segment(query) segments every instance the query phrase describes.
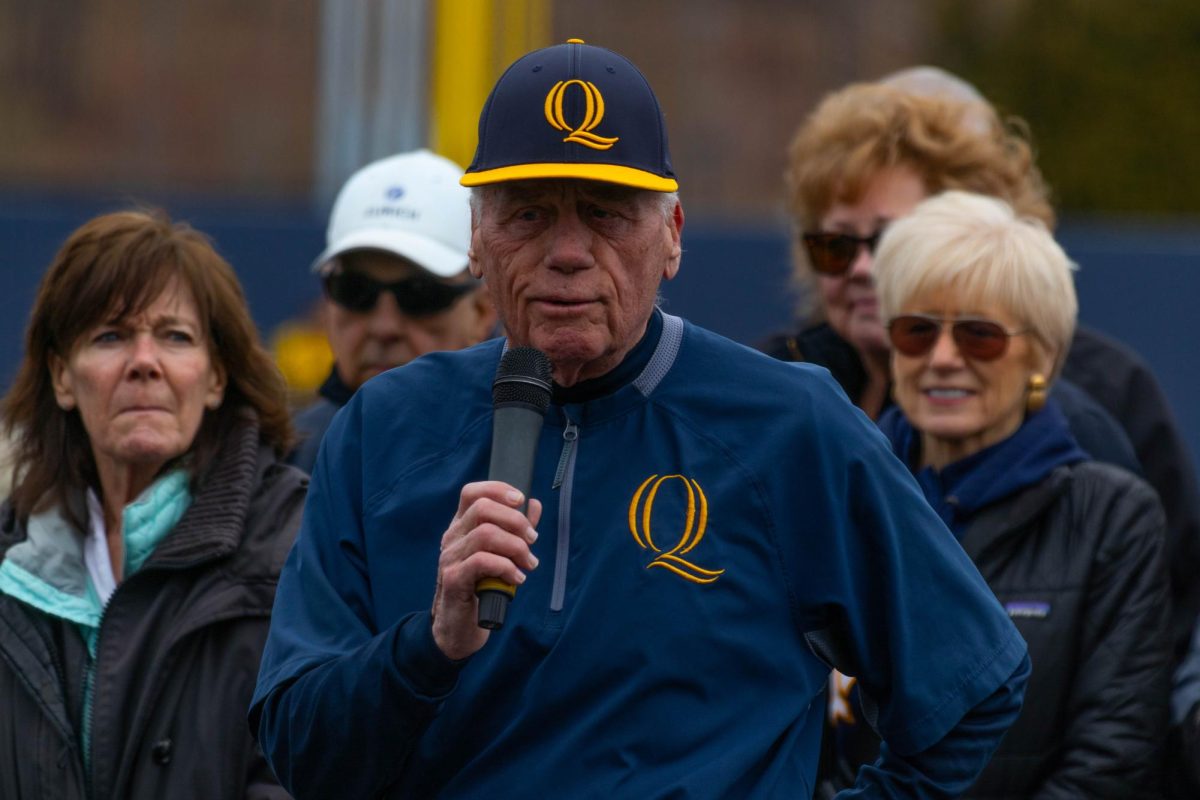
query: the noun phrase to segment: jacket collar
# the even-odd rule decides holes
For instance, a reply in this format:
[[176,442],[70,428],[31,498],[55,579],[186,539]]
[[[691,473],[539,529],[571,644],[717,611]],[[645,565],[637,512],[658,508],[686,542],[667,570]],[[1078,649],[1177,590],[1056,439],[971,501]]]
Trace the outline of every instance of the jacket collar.
[[573,386],[565,387],[554,384],[553,399],[557,404],[583,403],[612,393],[636,379],[654,355],[663,330],[663,315],[656,307],[652,312],[644,335],[617,367],[604,375],[581,382]]
[[[802,330],[793,338],[802,360],[827,368],[856,406],[867,388],[868,376],[859,354],[849,342],[842,338],[826,323],[820,323]],[[892,388],[889,381],[881,412],[893,407]]]
[[354,390],[344,383],[340,377],[336,363],[332,367],[329,375],[318,390],[318,394],[331,402],[338,407],[344,406],[354,394]]
[[201,477],[194,501],[170,535],[156,549],[146,565],[173,568],[188,567],[206,560],[223,557],[235,551],[239,545],[249,507],[256,474],[260,469],[259,423],[252,414],[247,414],[224,441],[217,457],[206,475]]
[[892,442],[894,451],[915,475],[927,499],[959,539],[977,514],[995,503],[1040,483],[1059,466],[1086,460],[1087,456],[1071,434],[1065,417],[1053,399],[1043,410],[1029,416],[1011,436],[941,469],[919,468],[920,451],[919,434],[895,406],[881,417],[879,425]]
[[585,393],[555,394],[552,404],[561,410],[556,413],[549,413],[546,418],[547,424],[565,425],[565,419],[584,425],[591,425],[611,419],[645,403],[673,367],[681,348],[685,325],[682,319],[655,309],[653,319],[641,341],[619,366],[607,375],[589,382],[590,390]]
[[978,562],[983,553],[992,547],[1026,530],[1029,524],[1040,516],[1068,490],[1071,466],[1061,465],[1056,468],[1041,482],[1020,493],[989,506],[972,519],[961,539],[961,545],[972,560]]
[[[208,474],[200,479],[198,492],[192,504],[172,532],[160,543],[146,563],[150,565],[172,567],[189,566],[205,559],[225,556],[237,549],[249,507],[256,474],[265,467],[259,443],[259,423],[252,413],[247,413],[224,441]],[[5,502],[0,511],[0,560],[10,547],[25,540],[28,535],[27,527],[18,520],[11,503]]]

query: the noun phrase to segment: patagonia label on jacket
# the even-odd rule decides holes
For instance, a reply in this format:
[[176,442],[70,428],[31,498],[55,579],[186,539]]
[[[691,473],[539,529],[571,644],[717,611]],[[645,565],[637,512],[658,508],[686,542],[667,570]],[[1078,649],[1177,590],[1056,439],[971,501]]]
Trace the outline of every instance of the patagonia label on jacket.
[[1011,601],[1004,604],[1004,608],[1011,618],[1030,618],[1039,619],[1047,617],[1050,612],[1051,606],[1048,602],[1034,601]]

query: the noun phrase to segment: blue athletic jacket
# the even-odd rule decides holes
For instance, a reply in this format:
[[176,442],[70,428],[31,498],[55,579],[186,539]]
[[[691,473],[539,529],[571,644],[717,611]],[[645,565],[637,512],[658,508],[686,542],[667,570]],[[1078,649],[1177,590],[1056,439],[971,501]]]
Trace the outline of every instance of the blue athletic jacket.
[[859,679],[885,743],[882,765],[867,770],[854,797],[936,796],[966,788],[1018,711],[1028,666],[1025,645],[981,578],[870,420],[852,406],[824,369],[776,361],[670,316],[661,315],[638,377],[598,400],[551,405],[539,444],[532,494],[545,504],[534,551],[542,564],[519,589],[502,630],[465,662],[449,662],[434,645],[429,624],[440,540],[455,511],[461,486],[487,475],[492,419],[491,382],[504,345],[497,340],[464,351],[427,356],[368,382],[333,420],[316,465],[299,538],[284,569],[250,717],[281,783],[298,797],[540,797],[811,797],[830,664]]

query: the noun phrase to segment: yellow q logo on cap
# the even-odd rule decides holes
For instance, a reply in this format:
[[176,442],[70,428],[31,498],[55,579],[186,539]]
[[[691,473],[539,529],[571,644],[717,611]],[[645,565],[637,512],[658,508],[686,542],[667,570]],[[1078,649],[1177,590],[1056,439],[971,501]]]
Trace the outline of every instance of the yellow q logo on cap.
[[[566,81],[558,81],[547,94],[544,105],[545,118],[557,130],[570,132],[562,141],[577,143],[593,149],[602,150],[610,149],[620,137],[603,137],[590,132],[602,122],[605,109],[603,97],[596,85],[590,82],[577,79]],[[563,100],[567,90],[572,86],[578,86],[585,94],[585,111],[584,118],[578,126],[572,126],[564,119]]]
[[[690,581],[701,584],[714,583],[726,570],[711,570],[702,568],[682,557],[698,546],[706,531],[708,511],[707,499],[698,482],[680,475],[651,475],[637,489],[630,504],[628,514],[629,530],[637,543],[642,549],[656,552],[656,557],[646,566],[664,568]],[[658,493],[665,481],[681,481],[687,492],[687,508],[682,532],[673,547],[664,551],[654,540],[651,528],[651,521],[653,506]]]

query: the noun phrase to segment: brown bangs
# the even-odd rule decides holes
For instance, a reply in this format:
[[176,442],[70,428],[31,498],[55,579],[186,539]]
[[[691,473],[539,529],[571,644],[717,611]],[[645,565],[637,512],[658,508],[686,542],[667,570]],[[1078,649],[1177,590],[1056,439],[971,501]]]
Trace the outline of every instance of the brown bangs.
[[105,220],[105,224],[86,229],[67,243],[56,259],[63,267],[44,289],[46,308],[54,310],[48,315],[46,335],[53,351],[65,357],[86,332],[98,326],[126,319],[142,312],[176,281],[189,290],[207,334],[211,318],[212,290],[203,285],[210,270],[200,263],[204,256],[196,251],[199,246],[216,257],[202,234],[178,225],[172,226],[158,211],[112,213]]

